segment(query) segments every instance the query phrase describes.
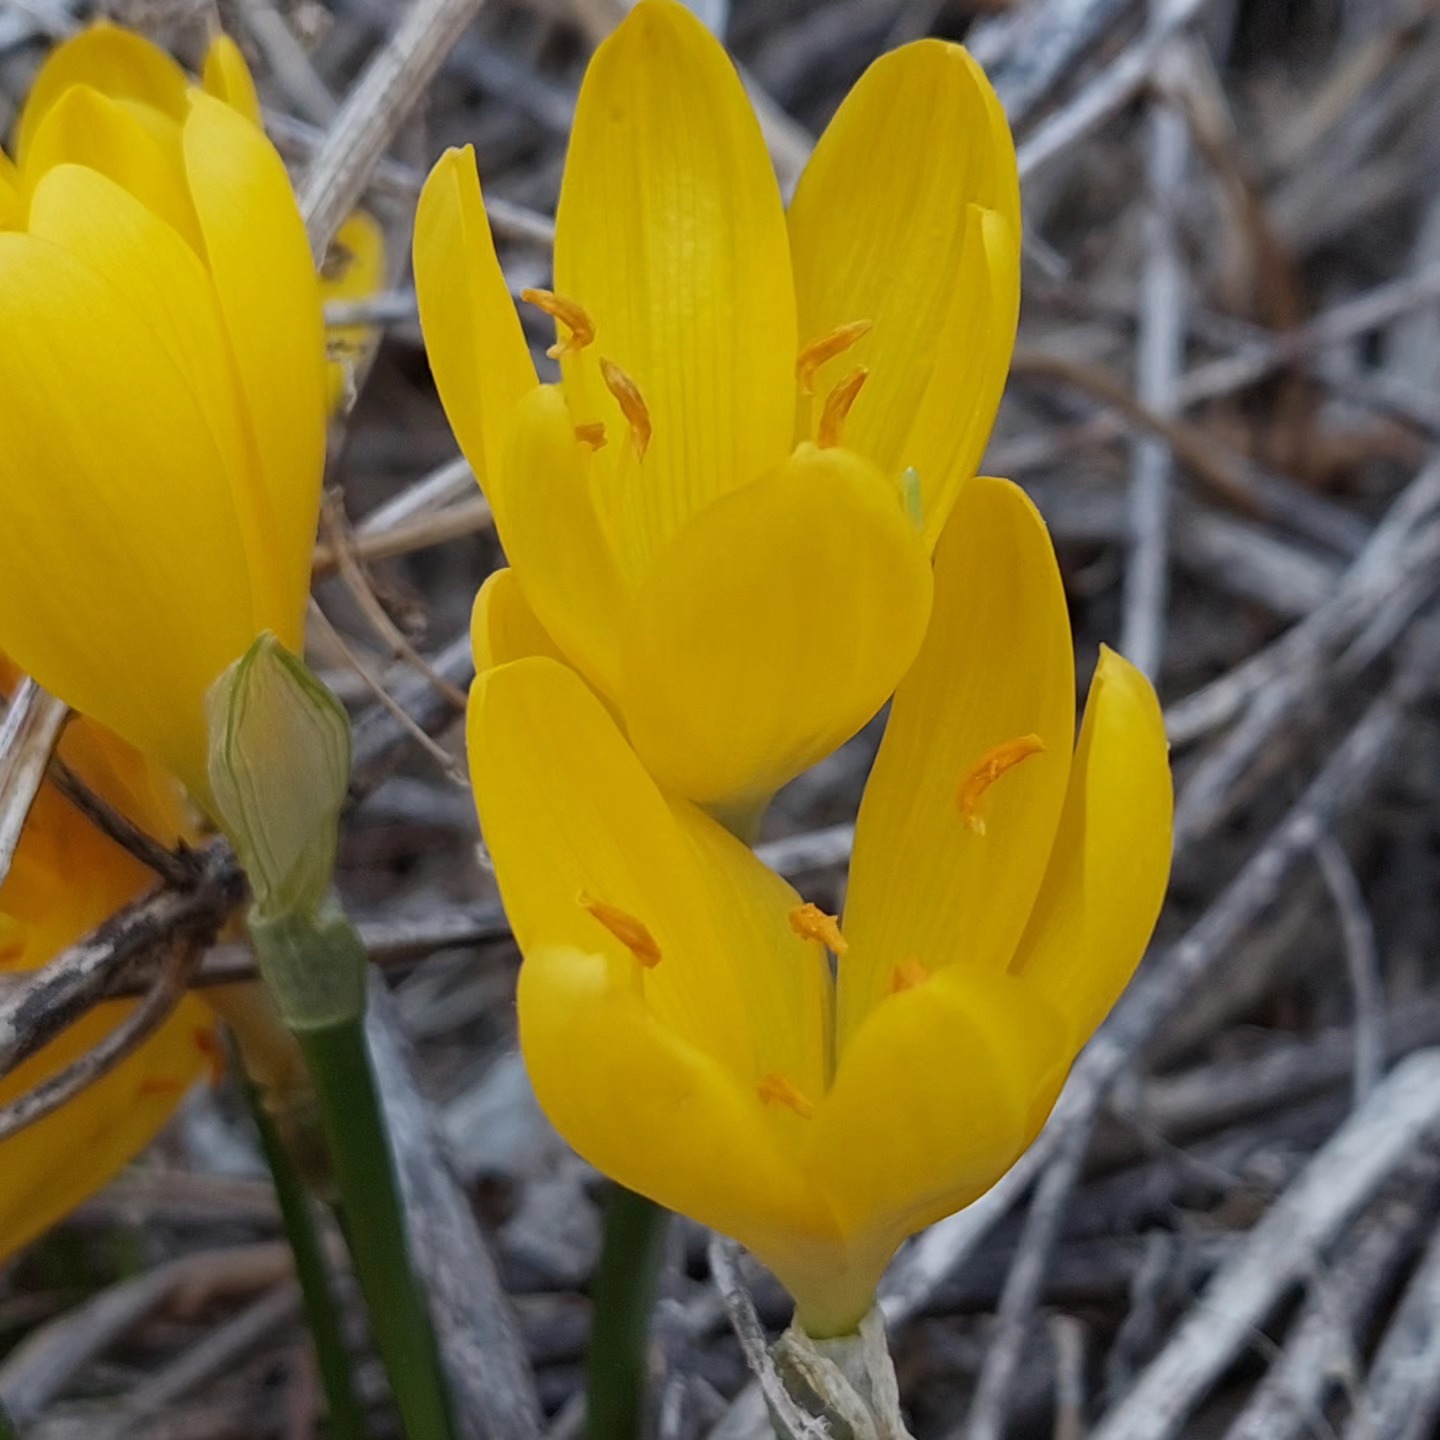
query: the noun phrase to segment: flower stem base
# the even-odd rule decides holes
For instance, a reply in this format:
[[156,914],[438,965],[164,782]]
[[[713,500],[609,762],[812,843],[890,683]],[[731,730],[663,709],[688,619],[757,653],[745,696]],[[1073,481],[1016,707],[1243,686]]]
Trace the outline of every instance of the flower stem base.
[[832,1432],[856,1440],[913,1440],[901,1414],[898,1385],[881,1312],[872,1306],[853,1333],[822,1339],[813,1339],[795,1322],[774,1346],[773,1359],[792,1393],[809,1409],[832,1422]]

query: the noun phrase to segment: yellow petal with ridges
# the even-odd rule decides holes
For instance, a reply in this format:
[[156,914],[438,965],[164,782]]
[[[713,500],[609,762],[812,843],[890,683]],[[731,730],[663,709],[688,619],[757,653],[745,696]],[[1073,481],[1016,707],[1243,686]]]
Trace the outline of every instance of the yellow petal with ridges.
[[539,1101],[552,1123],[582,1157],[629,1189],[736,1238],[773,1266],[798,1253],[824,1252],[815,1268],[822,1273],[838,1252],[832,1223],[766,1121],[767,1111],[712,1058],[664,1026],[647,1006],[631,976],[598,953],[543,945],[527,952],[518,984],[519,1029],[525,1063]]
[[595,696],[573,671],[547,658],[530,658],[482,673],[472,692],[468,731],[471,771],[482,828],[517,941],[527,956],[545,948],[602,955],[634,979],[655,1020],[719,1064],[748,1094],[767,1073],[782,1072],[813,1096],[823,1087],[826,968],[820,948],[793,935],[785,919],[799,898],[740,844],[692,806],[666,801]]
[[525,600],[513,570],[507,567],[491,573],[481,585],[472,610],[471,639],[477,673],[482,673],[503,664],[533,656],[544,656],[568,664]]
[[576,438],[575,423],[563,392],[557,386],[537,386],[514,407],[504,465],[511,484],[506,505],[495,512],[498,534],[527,603],[560,650],[601,692],[614,694],[619,668],[619,635],[629,602],[608,534],[596,504],[596,489],[607,477],[598,473],[592,448]]
[[[164,347],[204,415],[225,468],[223,475],[194,477],[194,485],[228,481],[237,520],[246,517],[245,493],[253,483],[253,449],[244,419],[229,346],[210,277],[200,259],[170,226],[104,174],[75,165],[64,165],[43,174],[32,196],[28,232],[86,263],[122,296],[130,309]],[[252,571],[263,573],[275,537],[255,526],[246,538]]]
[[204,691],[253,638],[254,605],[225,465],[191,385],[141,316],[91,268],[47,242],[22,234],[0,233],[0,327],[8,338],[0,353],[0,492],[6,497],[0,535],[0,644],[23,670],[79,710],[104,723],[184,780],[196,797],[206,796]]
[[[750,1035],[752,1092],[769,1077],[781,1077],[808,1101],[818,1104],[828,1083],[833,1061],[830,1050],[834,991],[824,949],[795,930],[790,918],[802,901],[792,886],[756,858],[750,848],[696,807],[675,800],[670,806],[707,891],[710,921],[729,968],[736,974],[746,1008]],[[778,1109],[771,1111],[771,1122],[782,1127],[794,1124],[794,1116]]]
[[16,157],[28,169],[31,163],[30,146],[44,117],[63,94],[77,86],[91,87],[114,100],[137,103],[177,122],[185,115],[188,80],[182,68],[164,51],[135,32],[101,21],[69,38],[50,52],[31,85],[16,129]]
[[1160,911],[1169,875],[1172,844],[1173,791],[1163,717],[1152,687],[1142,674],[1115,652],[1103,647],[1090,692],[1053,853],[1028,926],[1009,967],[1047,997],[1073,1025],[1076,1047],[1087,1039],[1119,997],[1142,956]]
[[1003,973],[1027,920],[1042,879],[1064,799],[1074,733],[1074,669],[1068,613],[1055,555],[1043,522],[1023,492],[1005,480],[977,479],[963,490],[936,551],[936,598],[923,647],[896,694],[882,744],[861,803],[844,922],[850,948],[840,965],[840,1053],[868,1012],[885,994],[895,965],[913,959],[931,970],[950,965],[991,974]]
[[536,373],[495,249],[481,194],[473,147],[447,150],[429,175],[419,199],[415,220],[413,262],[420,320],[433,375],[449,422],[501,526],[507,506],[508,490],[503,465],[508,425],[515,406],[537,383]]
[[220,307],[225,320],[256,451],[258,478],[236,502],[250,505],[255,532],[267,537],[270,559],[264,570],[257,567],[257,604],[263,606],[263,623],[291,650],[301,650],[325,454],[327,403],[323,320],[317,279],[302,218],[283,163],[268,140],[252,123],[212,97],[192,90],[183,136],[186,170]]
[[226,104],[258,127],[262,126],[262,114],[258,95],[252,74],[239,47],[231,37],[222,33],[214,38],[207,50],[203,64],[202,83],[205,91]]
[[[814,1317],[831,1331],[863,1314],[886,1262],[904,1237],[975,1200],[1000,1178],[1035,1136],[1052,1106],[1069,1065],[1064,1022],[1025,981],[951,968],[890,996],[874,1009],[842,1055],[832,1091],[812,1123],[802,1163],[826,1197],[854,1253],[847,1287],[855,1313]],[[806,1319],[808,1287],[833,1311],[840,1297],[823,1291],[823,1276],[789,1280]]]
[[[9,1257],[105,1184],[152,1139],[208,1065],[214,1024],[199,1001],[186,1000],[156,1033],[110,1073],[54,1114],[0,1143],[0,1168],[7,1179],[0,1189],[0,1262]],[[38,795],[11,870],[0,888],[0,927],[22,938],[20,948],[0,957],[0,971],[37,968],[151,886],[155,877],[123,850],[103,836],[48,785]],[[110,1004],[93,1011],[0,1082],[0,1105],[8,1104],[92,1049],[130,1010],[129,1004]],[[88,722],[76,721],[61,744],[91,779],[99,733]],[[115,757],[113,737],[99,746]]]
[[[934,543],[958,485],[973,472],[989,433],[1009,362],[1018,308],[1020,223],[1018,177],[1012,140],[993,90],[973,59],[959,45],[925,39],[877,59],[855,86],[824,132],[798,186],[789,214],[800,342],[806,346],[846,324],[870,322],[871,331],[819,369],[814,382],[818,398],[858,363],[870,374],[846,424],[846,443],[890,474],[913,466],[919,473],[929,541]],[[800,435],[809,435],[819,408],[801,402]]]
[[76,85],[59,97],[39,122],[23,162],[22,176],[31,191],[44,175],[60,165],[73,164],[97,170],[121,186],[178,232],[202,256],[205,246],[187,187],[179,146],[179,130],[172,125],[159,135],[129,108],[90,86]]
[[[1018,235],[998,212],[971,207],[966,252],[967,278],[955,291],[935,369],[901,450],[918,475],[926,541],[933,550],[963,485],[974,476],[982,460],[1008,378],[1019,314],[1020,292],[1020,253]],[[957,411],[955,396],[967,396],[967,403]]]
[[806,445],[770,475],[718,500],[694,517],[661,553],[638,593],[625,635],[620,703],[632,741],[654,775],[676,792],[711,806],[754,805],[848,739],[880,709],[916,654],[930,610],[931,576],[923,544],[890,482],[852,453]]
[[[189,1090],[209,1070],[213,1022],[201,1002],[187,999],[154,1035],[112,1071],[59,1110],[0,1143],[0,1162],[7,1181],[0,1189],[0,1263],[11,1257],[110,1182],[141,1152],[172,1117]],[[87,1053],[125,1017],[131,1005],[114,1003],[99,1007],[0,1082],[0,1105],[6,1105]]]
[[[642,0],[597,50],[582,84],[557,214],[555,289],[584,307],[595,325],[594,353],[612,360],[638,386],[654,428],[637,487],[628,498],[635,548],[644,561],[705,503],[760,476],[780,462],[790,445],[796,332],[786,233],[777,183],[755,115],[723,46],[678,0]],[[614,444],[628,432],[618,406],[610,401],[602,419]]]

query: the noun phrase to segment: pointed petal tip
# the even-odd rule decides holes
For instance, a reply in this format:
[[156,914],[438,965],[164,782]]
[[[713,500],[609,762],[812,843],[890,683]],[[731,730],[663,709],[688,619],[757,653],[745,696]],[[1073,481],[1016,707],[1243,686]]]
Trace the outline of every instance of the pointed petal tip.
[[205,91],[220,99],[258,127],[262,126],[262,116],[258,94],[250,68],[239,46],[231,36],[220,31],[212,40],[205,55],[202,68],[202,83]]

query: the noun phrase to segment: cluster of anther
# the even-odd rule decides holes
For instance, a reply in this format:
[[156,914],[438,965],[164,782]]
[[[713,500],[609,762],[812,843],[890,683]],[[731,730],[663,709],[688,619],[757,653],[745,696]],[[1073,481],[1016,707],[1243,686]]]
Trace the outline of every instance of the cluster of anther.
[[[992,746],[964,771],[956,790],[956,806],[962,823],[975,835],[986,835],[986,824],[980,808],[982,798],[999,779],[1022,762],[1044,751],[1044,742],[1032,732]],[[662,960],[659,944],[641,919],[618,907],[581,891],[577,903],[629,950],[643,969],[655,968]],[[849,949],[836,917],[807,901],[788,912],[789,929],[802,940],[819,942],[839,960]],[[765,1106],[781,1105],[806,1120],[815,1114],[815,1103],[788,1077],[775,1071],[763,1075],[756,1085],[756,1095]],[[918,958],[908,957],[895,965],[887,985],[888,996],[918,988],[932,973]]]

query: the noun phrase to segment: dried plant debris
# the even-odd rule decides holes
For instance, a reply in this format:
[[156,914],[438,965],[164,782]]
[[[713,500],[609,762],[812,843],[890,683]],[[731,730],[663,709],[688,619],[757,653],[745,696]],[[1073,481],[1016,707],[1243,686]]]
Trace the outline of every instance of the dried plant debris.
[[[1157,939],[1132,987],[1080,1061],[1042,1138],[990,1195],[909,1243],[882,1287],[905,1427],[921,1440],[1039,1437],[1421,1440],[1440,1418],[1440,734],[1433,682],[1440,673],[1440,15],[1422,0],[721,0],[693,7],[726,37],[751,87],[783,185],[793,184],[817,132],[873,57],[922,34],[965,40],[993,77],[1015,127],[1025,191],[1024,296],[1019,351],[985,469],[1022,482],[1045,514],[1060,553],[1084,674],[1102,642],[1120,646],[1155,679],[1166,708],[1178,793],[1174,884]],[[458,704],[470,679],[469,611],[478,582],[502,561],[490,511],[456,453],[424,359],[406,256],[416,195],[444,146],[473,142],[511,290],[548,285],[559,172],[585,57],[625,10],[621,0],[143,0],[0,0],[0,120],[9,123],[47,46],[104,10],[197,62],[217,15],[255,68],[269,130],[300,179],[317,251],[361,198],[389,241],[380,293],[332,303],[332,327],[377,327],[382,343],[350,348],[316,575],[310,658],[355,716],[355,764],[339,884],[389,992],[370,1020],[392,1096],[400,1162],[466,1436],[578,1436],[601,1186],[540,1115],[514,1051],[517,960],[463,784]],[[214,1077],[129,1173],[13,1261],[0,1279],[0,1402],[25,1440],[213,1440],[314,1436],[323,1401],[283,1235],[246,1111],[219,1055]],[[219,841],[180,857],[153,847],[72,775],[68,791],[157,873],[157,889],[35,978],[0,987],[0,1066],[8,1074],[46,1038],[111,996],[146,996],[136,1016],[167,1015],[180,991],[252,975],[249,952],[224,931],[242,890],[235,859]],[[652,1432],[665,1440],[866,1433],[872,1417],[797,1403],[772,1350],[791,1317],[774,1282],[686,1223],[672,1228],[652,1342]],[[857,798],[879,735],[874,726],[778,797],[761,852],[824,911],[839,908]],[[66,719],[62,706],[25,685],[0,717],[0,871]],[[378,1436],[391,1421],[359,1308],[346,1290],[347,1335]],[[0,1135],[48,1097],[6,1095]],[[95,1052],[59,1078],[72,1086],[118,1056]],[[543,317],[528,334],[545,375]]]

